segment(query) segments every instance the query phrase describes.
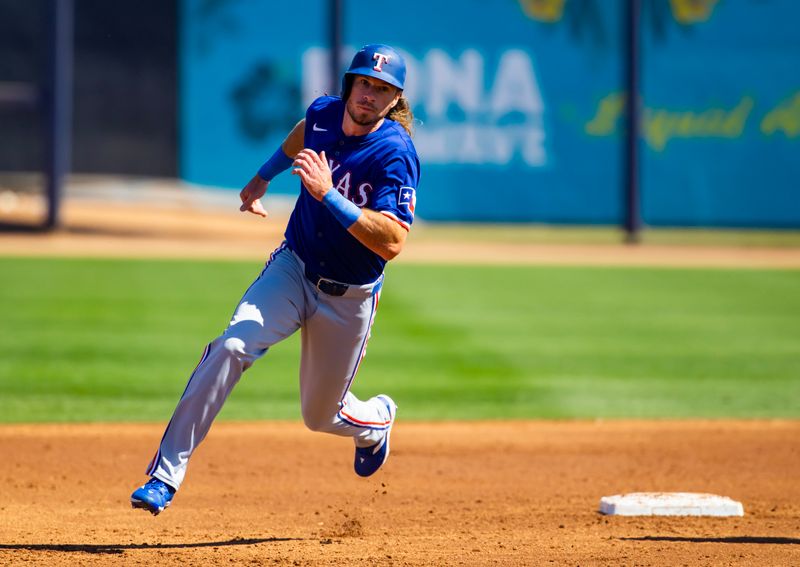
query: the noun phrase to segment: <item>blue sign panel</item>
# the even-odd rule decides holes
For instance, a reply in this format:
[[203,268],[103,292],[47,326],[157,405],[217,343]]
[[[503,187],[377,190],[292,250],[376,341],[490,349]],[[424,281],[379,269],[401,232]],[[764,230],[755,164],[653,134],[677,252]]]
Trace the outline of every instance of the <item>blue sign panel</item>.
[[[187,181],[198,184],[241,189],[303,115],[305,108],[301,99],[302,62],[304,53],[318,44],[325,36],[329,2],[325,0],[305,0],[302,16],[290,3],[246,0],[183,0],[181,5],[180,94],[180,175]],[[296,178],[285,175],[277,178],[269,190],[277,192],[297,192]]]
[[[643,106],[641,187],[644,223],[656,226],[800,227],[800,88],[800,36],[795,25],[800,15],[800,4],[794,0],[672,0],[668,2],[642,2],[642,102]],[[620,90],[604,97],[587,129],[597,136],[616,136],[621,132],[624,95]]]
[[[619,90],[619,0],[604,1],[589,17],[553,3],[505,1],[493,3],[490,10],[481,0],[460,1],[456,12],[451,2],[408,1],[401,12],[415,15],[412,22],[398,19],[397,4],[382,0],[369,3],[344,2],[347,46],[341,58],[346,64],[358,46],[372,42],[392,43],[406,56],[409,70],[406,93],[417,118],[415,140],[423,165],[418,212],[422,218],[448,220],[531,221],[614,223],[621,219],[620,190],[621,151],[617,135],[596,137],[584,132],[583,119],[606,93]],[[299,26],[295,9],[286,4],[233,0],[209,2],[183,0],[181,165],[182,177],[190,182],[239,188],[284,137],[312,99],[330,90],[325,0],[307,3]],[[291,193],[297,190],[296,178],[278,176],[270,191]],[[576,25],[554,25],[569,16]]]
[[[400,9],[395,1],[375,0],[369,3],[345,1],[343,65],[363,43],[389,43],[402,52],[408,62],[407,96],[415,115],[415,141],[423,166],[416,213],[427,220],[619,224],[624,216],[624,86],[623,11],[627,3],[620,0],[465,0],[406,0]],[[800,14],[800,4],[790,0],[673,0],[643,3],[642,32],[642,198],[644,221],[651,225],[756,226],[800,226],[798,138],[800,132],[800,37],[792,28]],[[314,0],[304,3],[302,16],[290,4],[241,0],[183,0],[181,169],[187,181],[239,189],[279,144],[313,99],[330,91],[339,77],[330,77],[328,49],[329,1]],[[282,174],[271,186],[270,192],[296,194],[297,178]]]
[[[454,5],[449,2],[420,2],[412,25],[400,25],[395,18],[375,18],[372,10],[350,10],[347,15],[348,37],[355,45],[379,40],[400,46],[410,63],[407,95],[419,120],[414,140],[424,166],[417,203],[422,218],[442,220],[576,222],[580,223],[616,223],[621,219],[620,179],[622,164],[620,137],[598,138],[587,133],[582,124],[604,94],[621,89],[619,0],[597,2],[590,13],[564,2],[522,2],[510,0],[491,3],[491,9],[481,0],[468,0]],[[393,2],[373,2],[377,14],[392,12]]]

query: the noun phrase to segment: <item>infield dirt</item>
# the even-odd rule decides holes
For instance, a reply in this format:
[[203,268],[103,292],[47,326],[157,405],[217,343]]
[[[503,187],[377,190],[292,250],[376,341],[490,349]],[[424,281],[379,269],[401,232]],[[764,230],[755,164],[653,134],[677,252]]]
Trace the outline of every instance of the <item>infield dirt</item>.
[[[171,190],[157,196],[162,201],[112,200],[97,197],[67,200],[63,207],[61,229],[50,233],[24,233],[0,232],[0,256],[52,256],[221,259],[262,261],[281,243],[288,218],[288,211],[278,208],[266,219],[238,212],[235,192],[221,205],[215,201],[212,206],[196,202],[206,198]],[[800,268],[800,246],[689,245],[647,244],[632,246],[610,239],[608,230],[598,232],[599,239],[585,232],[576,243],[558,237],[559,229],[554,229],[543,242],[541,237],[486,240],[475,239],[475,234],[486,234],[487,230],[475,231],[468,225],[452,231],[453,225],[427,225],[421,222],[415,224],[403,252],[394,262],[450,263],[595,265],[600,266],[650,266]],[[31,211],[11,219],[30,221]]]
[[[169,509],[157,517],[129,507],[129,493],[144,480],[143,471],[161,435],[163,425],[6,425],[0,429],[0,565],[386,565],[407,566],[454,565],[800,565],[800,451],[798,422],[537,422],[403,423],[401,412],[388,464],[372,478],[362,480],[352,472],[352,441],[310,432],[297,423],[218,423],[193,458],[186,482]],[[744,518],[606,517],[597,512],[601,496],[634,491],[676,491],[709,492],[729,496],[744,503]]]
[[[351,441],[308,432],[298,423],[218,423],[195,455],[185,483],[170,509],[157,517],[129,508],[129,493],[145,479],[143,473],[165,425],[0,425],[0,565],[400,565],[650,565],[654,566],[741,565],[800,566],[800,421],[528,422],[404,423],[401,408],[388,465],[370,480],[353,474]],[[158,208],[133,203],[67,202],[62,230],[49,234],[0,234],[0,255],[171,257],[261,259],[280,241],[286,218],[267,221],[235,213],[212,213],[187,207]],[[446,242],[424,237],[410,242],[399,261],[601,264],[609,265],[749,266],[800,267],[799,249],[689,247]],[[711,492],[742,501],[746,516],[739,518],[608,518],[596,512],[601,496],[636,491]]]

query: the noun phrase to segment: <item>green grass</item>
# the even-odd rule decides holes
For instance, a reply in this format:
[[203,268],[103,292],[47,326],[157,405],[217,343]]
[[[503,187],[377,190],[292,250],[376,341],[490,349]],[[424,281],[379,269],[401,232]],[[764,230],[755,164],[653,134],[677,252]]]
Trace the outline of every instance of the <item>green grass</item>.
[[[546,418],[800,417],[800,270],[534,267],[437,267],[400,264],[390,268],[367,357],[354,386],[355,394],[366,397],[385,390],[396,398],[404,419]],[[239,297],[261,268],[251,263],[177,261],[22,259],[0,258],[0,422],[167,420],[205,344],[222,331]],[[297,368],[299,341],[296,336],[276,346],[245,375],[220,416],[227,419],[299,419]]]

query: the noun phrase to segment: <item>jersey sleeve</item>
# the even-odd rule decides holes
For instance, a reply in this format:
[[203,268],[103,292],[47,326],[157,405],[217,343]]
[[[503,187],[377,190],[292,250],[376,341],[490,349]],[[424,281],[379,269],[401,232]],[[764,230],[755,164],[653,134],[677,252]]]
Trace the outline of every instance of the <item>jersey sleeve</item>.
[[419,179],[420,164],[416,155],[410,152],[404,152],[389,160],[384,170],[384,174],[376,187],[371,208],[395,221],[408,231],[413,222],[416,203],[416,192]]
[[336,103],[341,101],[338,97],[326,96],[319,97],[312,102],[307,109],[305,115],[306,124],[305,125],[305,139],[308,140],[313,131],[313,125],[319,120],[325,122],[326,117],[333,111]]
[[340,100],[338,97],[334,97],[325,95],[317,98],[311,103],[307,109],[306,114],[307,118],[311,117],[312,118],[316,117],[316,114],[322,111],[327,107],[336,102]]

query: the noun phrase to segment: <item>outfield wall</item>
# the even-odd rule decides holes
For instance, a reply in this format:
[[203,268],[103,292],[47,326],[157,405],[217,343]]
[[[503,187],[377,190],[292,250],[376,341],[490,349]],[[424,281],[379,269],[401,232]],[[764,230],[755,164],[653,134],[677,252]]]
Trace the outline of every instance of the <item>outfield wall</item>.
[[[177,58],[178,0],[137,0],[133,10],[130,3],[101,0],[80,0],[72,2],[73,14],[71,171],[75,173],[121,174],[158,177],[175,177],[177,173]],[[48,121],[44,107],[50,43],[47,22],[52,0],[0,0],[0,172],[16,174],[44,170],[47,151],[44,139]],[[8,97],[20,83],[33,90],[35,105],[12,103]]]
[[[406,56],[410,73],[406,91],[418,120],[415,141],[423,163],[417,213],[427,220],[621,224],[624,215],[622,110],[624,102],[623,0],[505,0],[489,3],[482,1],[408,0],[401,4],[379,0],[368,3],[344,2],[344,63],[363,43],[384,42],[397,46]],[[800,227],[800,37],[793,26],[800,16],[800,4],[793,0],[642,0],[642,213],[645,224],[683,226]],[[329,90],[327,0],[307,0],[301,15],[289,3],[182,0],[180,58],[181,81],[180,176],[193,183],[239,188],[278,144],[311,100]],[[284,176],[273,183],[272,192],[297,193],[297,180]]]

